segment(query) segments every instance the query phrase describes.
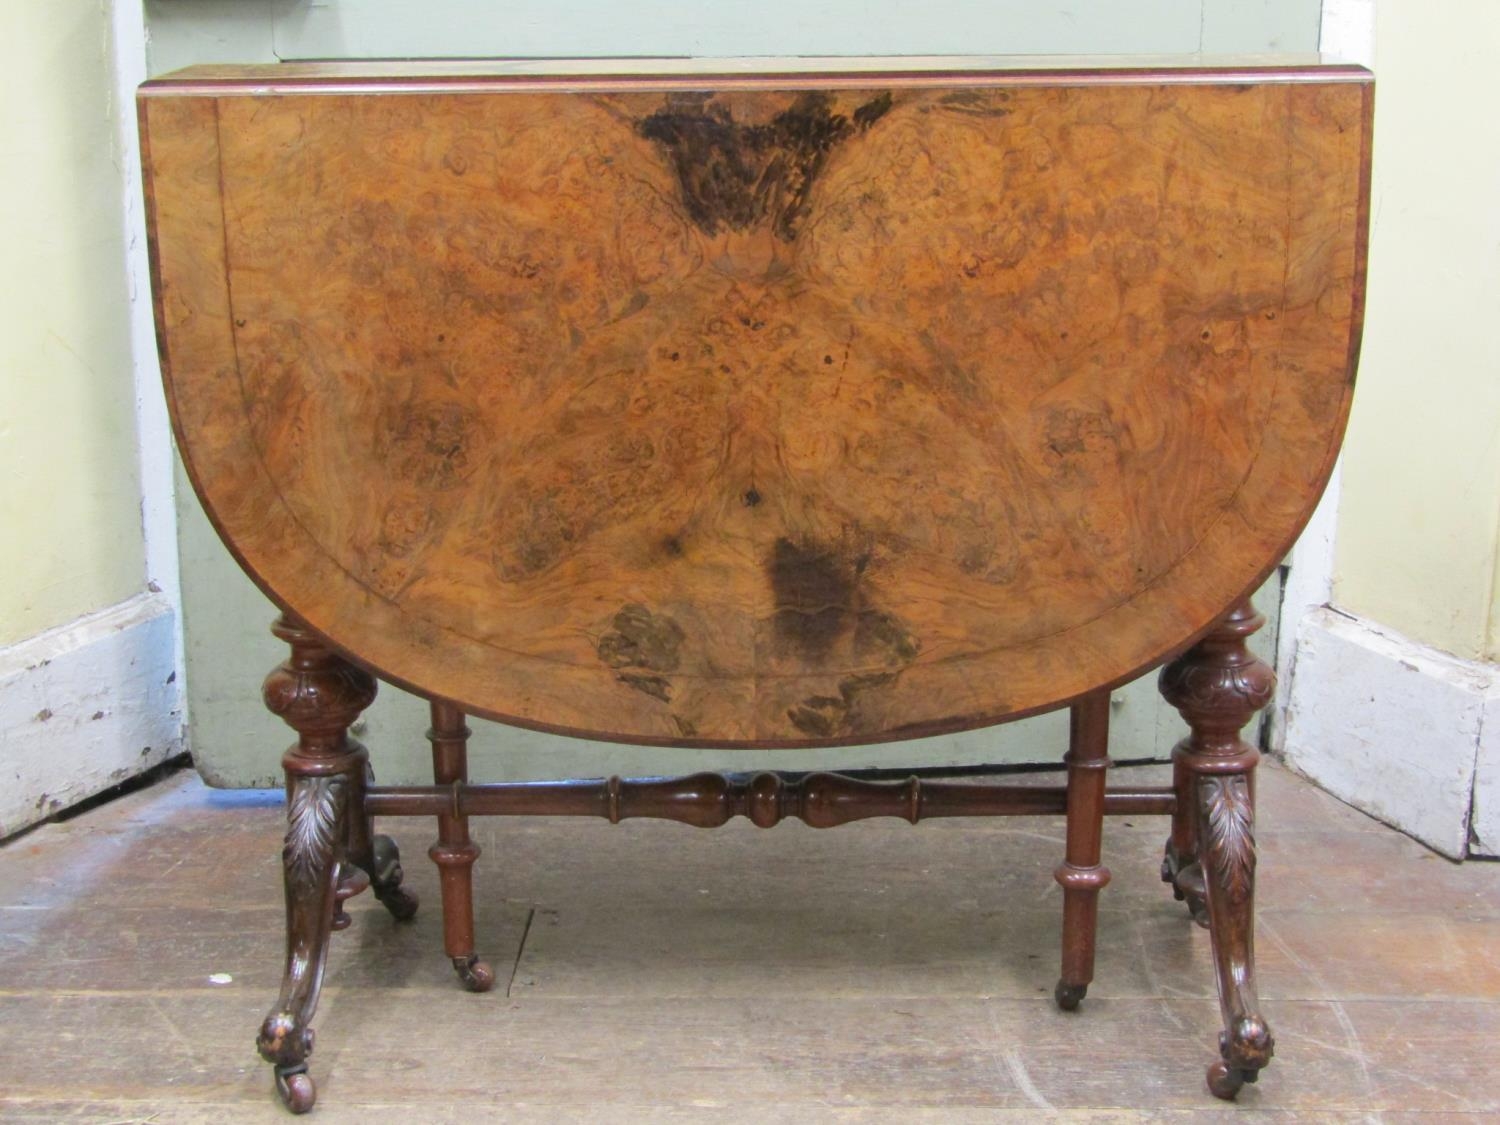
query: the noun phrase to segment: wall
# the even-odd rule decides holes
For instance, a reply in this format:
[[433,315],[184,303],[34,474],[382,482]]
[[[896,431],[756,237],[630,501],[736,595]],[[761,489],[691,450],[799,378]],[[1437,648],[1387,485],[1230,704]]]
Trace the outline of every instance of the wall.
[[0,415],[0,574],[0,647],[130,597],[145,586],[125,270],[124,210],[108,19],[97,0],[51,0],[46,4],[7,3],[0,12],[0,146],[7,172],[0,184],[0,361],[6,404]]
[[236,61],[326,57],[515,56],[1010,53],[1022,54],[1307,51],[1316,49],[1321,7],[1319,0],[929,0],[921,5],[890,0],[762,0],[756,3],[707,3],[702,0],[555,0],[430,0],[420,5],[398,0],[147,0],[147,13],[155,47],[153,64],[176,66],[181,59]]
[[[181,747],[177,620],[172,598],[175,553],[169,465],[160,457],[143,459],[137,441],[138,419],[158,402],[143,287],[138,200],[128,106],[120,87],[145,65],[140,3],[53,0],[0,6],[0,155],[7,170],[0,183],[0,456],[0,796],[0,838],[171,756]],[[144,512],[156,531],[147,538]],[[152,498],[143,496],[143,472]]]
[[1375,201],[1365,341],[1355,404],[1345,448],[1334,583],[1335,604],[1458,657],[1495,658],[1497,618],[1492,612],[1500,515],[1500,353],[1494,334],[1500,300],[1500,156],[1489,71],[1500,48],[1500,5],[1490,0],[1452,0],[1438,5],[1388,0],[1376,5],[1376,66],[1379,84],[1375,148]]
[[1500,678],[1496,589],[1500,514],[1500,353],[1492,335],[1500,307],[1500,163],[1487,73],[1500,50],[1500,7],[1489,0],[1453,0],[1437,5],[1405,0],[1328,0],[1324,38],[1371,42],[1377,82],[1370,265],[1365,333],[1356,397],[1343,459],[1331,582],[1331,606],[1288,628],[1296,647],[1285,742],[1287,760],[1337,794],[1454,857],[1500,850]]
[[[708,4],[698,0],[640,0],[624,5],[603,0],[521,0],[501,6],[481,0],[435,0],[417,7],[396,0],[150,0],[151,68],[158,73],[195,62],[438,55],[851,53],[1041,53],[1310,51],[1317,46],[1319,0],[1083,0],[1074,4],[1028,0],[943,0],[915,6],[888,0],[770,0],[757,4]],[[193,744],[199,768],[212,784],[271,785],[278,783],[278,756],[290,733],[262,710],[256,687],[284,651],[266,630],[274,611],[236,568],[214,535],[185,482],[179,482],[182,561]],[[476,723],[475,774],[489,780],[675,772],[746,765],[735,753],[662,750],[574,741]],[[993,730],[874,747],[756,754],[755,768],[838,768],[1055,761],[1065,743],[1065,715],[1055,715]],[[427,775],[422,704],[387,687],[360,727],[382,782],[421,782]],[[1116,758],[1152,758],[1166,755],[1183,728],[1147,678],[1116,693],[1111,746]],[[1278,620],[1279,574],[1259,597],[1262,610]],[[1256,643],[1269,658],[1277,648],[1274,625]]]

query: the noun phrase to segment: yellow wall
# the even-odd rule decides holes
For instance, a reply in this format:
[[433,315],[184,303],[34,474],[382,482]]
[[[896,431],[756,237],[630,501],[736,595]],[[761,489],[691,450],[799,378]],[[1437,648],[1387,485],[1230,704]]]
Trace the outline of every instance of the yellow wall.
[[1500,656],[1500,615],[1494,614],[1500,574],[1496,558],[1500,511],[1500,132],[1493,93],[1493,72],[1500,53],[1500,4],[1492,0],[1379,0],[1375,7],[1376,118],[1373,217],[1366,331],[1354,411],[1345,450],[1334,581],[1335,604],[1466,659]]
[[144,587],[144,569],[123,230],[123,193],[111,62],[109,4],[98,0],[9,0],[0,6],[0,283],[0,647],[125,599]]

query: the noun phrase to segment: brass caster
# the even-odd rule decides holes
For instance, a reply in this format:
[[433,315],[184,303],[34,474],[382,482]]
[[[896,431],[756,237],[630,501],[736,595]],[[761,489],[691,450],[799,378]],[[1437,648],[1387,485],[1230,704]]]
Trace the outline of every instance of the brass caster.
[[1070,984],[1060,980],[1055,988],[1054,997],[1059,1008],[1065,1011],[1076,1011],[1087,992],[1087,984],[1078,985]]
[[1184,896],[1192,919],[1200,928],[1209,929],[1210,924],[1206,901],[1203,897],[1189,893]]
[[489,991],[493,986],[495,979],[494,972],[489,965],[478,958],[477,954],[471,954],[465,957],[453,957],[453,968],[466,989],[472,992],[481,993]]
[[373,865],[375,874],[372,883],[375,896],[397,921],[409,921],[416,914],[419,904],[418,897],[411,891],[402,886],[403,872],[400,862],[399,851],[393,839],[386,835],[376,835],[373,840]]
[[1210,1091],[1215,1097],[1225,1100],[1233,1100],[1245,1082],[1255,1080],[1255,1072],[1232,1066],[1228,1061],[1221,1059],[1211,1064],[1207,1073],[1207,1084]]
[[381,902],[396,921],[405,922],[414,918],[419,906],[419,900],[415,893],[399,886],[386,889],[376,889],[375,894],[377,900]]
[[281,1100],[288,1110],[294,1114],[304,1114],[312,1109],[316,1100],[316,1089],[304,1063],[293,1067],[275,1067],[275,1082],[276,1090]]

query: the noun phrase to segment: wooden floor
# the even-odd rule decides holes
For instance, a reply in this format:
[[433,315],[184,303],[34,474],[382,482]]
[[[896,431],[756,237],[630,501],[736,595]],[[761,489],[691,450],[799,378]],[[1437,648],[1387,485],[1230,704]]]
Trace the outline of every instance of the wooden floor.
[[[1061,821],[872,822],[820,833],[793,822],[765,833],[742,821],[712,833],[665,823],[478,821],[481,940],[500,982],[487,997],[460,992],[441,953],[428,823],[392,821],[423,908],[415,922],[398,926],[366,895],[350,903],[354,926],[335,937],[313,1060],[322,1122],[995,1122],[1056,1114],[1086,1120],[1451,1120],[1500,1116],[1500,864],[1452,865],[1275,767],[1262,771],[1260,974],[1264,1007],[1277,1037],[1277,1061],[1235,1107],[1213,1102],[1202,1085],[1218,1026],[1206,938],[1156,878],[1163,821],[1112,819],[1105,853],[1116,879],[1103,895],[1099,975],[1080,1013],[1053,1008],[1060,901],[1050,873],[1062,853]],[[213,792],[188,772],[61,824],[42,827],[0,850],[0,1121],[283,1122],[252,1037],[278,986],[281,809],[274,794]],[[1116,780],[1160,784],[1161,767],[1115,770]]]

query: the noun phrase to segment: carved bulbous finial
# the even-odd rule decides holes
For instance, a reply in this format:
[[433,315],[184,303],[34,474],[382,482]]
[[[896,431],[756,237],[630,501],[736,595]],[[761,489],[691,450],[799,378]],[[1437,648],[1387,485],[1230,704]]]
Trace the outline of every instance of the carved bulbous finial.
[[1251,651],[1245,641],[1265,624],[1265,617],[1244,600],[1185,653],[1163,668],[1158,682],[1162,695],[1194,729],[1194,752],[1204,754],[1234,754],[1243,748],[1239,733],[1253,715],[1271,702],[1277,678],[1273,669]]
[[291,646],[291,656],[268,675],[263,685],[263,699],[267,707],[305,738],[303,753],[340,749],[346,728],[373,702],[377,691],[375,678],[332,651],[325,642],[295,617],[282,613],[271,630]]

